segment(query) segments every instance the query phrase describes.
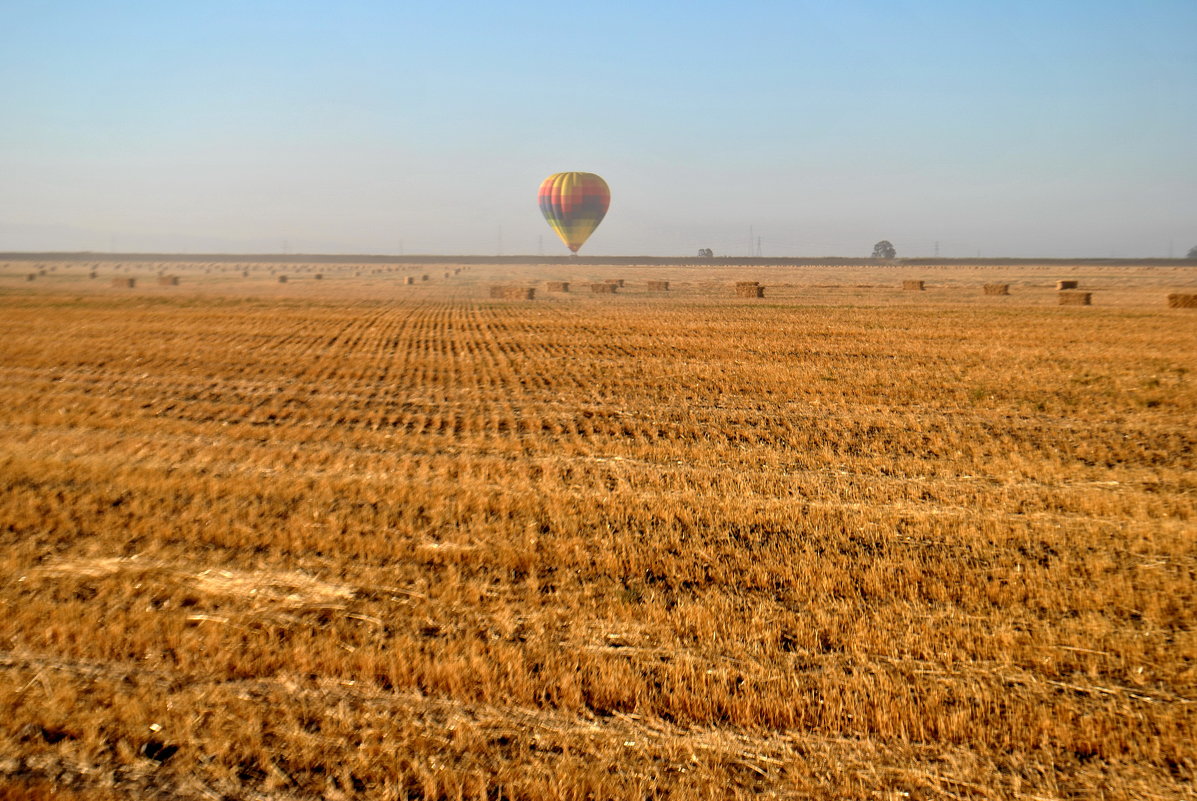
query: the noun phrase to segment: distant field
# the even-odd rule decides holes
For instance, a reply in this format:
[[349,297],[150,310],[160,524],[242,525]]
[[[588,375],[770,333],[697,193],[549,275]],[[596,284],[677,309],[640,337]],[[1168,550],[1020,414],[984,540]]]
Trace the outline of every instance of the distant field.
[[[366,799],[925,798],[1193,798],[1197,778],[1197,309],[1167,309],[1169,292],[1197,292],[1195,268],[1050,264],[972,267],[229,264],[0,263],[0,798]],[[1093,306],[1056,306],[1056,280],[1077,280]],[[532,301],[491,299],[492,285],[536,288]],[[735,298],[733,282],[759,280],[763,299]],[[587,285],[623,278],[616,294],[593,294]],[[984,283],[1009,283],[1009,296],[983,295]],[[570,281],[570,293],[548,292],[545,280]],[[900,290],[902,280],[924,280],[925,292]]]

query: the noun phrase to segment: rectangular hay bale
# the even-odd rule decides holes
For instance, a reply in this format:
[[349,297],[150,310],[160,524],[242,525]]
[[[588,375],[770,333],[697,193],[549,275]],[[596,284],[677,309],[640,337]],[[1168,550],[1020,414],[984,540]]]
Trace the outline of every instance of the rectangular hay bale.
[[591,283],[590,288],[592,293],[601,294],[616,294],[618,288],[619,288],[617,284],[608,282],[603,282],[599,283]]
[[648,280],[648,291],[669,291],[670,287],[669,281],[665,280]]
[[925,288],[925,282],[921,280],[902,280],[902,289],[909,291],[923,291]]
[[570,283],[565,281],[548,281],[546,284],[546,290],[552,292],[561,292],[568,293],[570,290]]
[[1197,294],[1174,293],[1167,296],[1168,308],[1197,308]]
[[763,298],[765,287],[754,284],[753,285],[737,286],[735,289],[737,297],[752,298]]
[[995,283],[993,284],[985,284],[983,288],[985,295],[989,295],[1000,296],[1009,295],[1009,284],[1001,284]]
[[1063,291],[1058,293],[1058,305],[1080,305],[1087,306],[1091,305],[1091,301],[1092,293],[1088,292],[1074,291]]
[[1079,284],[1077,280],[1058,280],[1056,283],[1056,287],[1057,291],[1060,291],[1073,289],[1077,289]]

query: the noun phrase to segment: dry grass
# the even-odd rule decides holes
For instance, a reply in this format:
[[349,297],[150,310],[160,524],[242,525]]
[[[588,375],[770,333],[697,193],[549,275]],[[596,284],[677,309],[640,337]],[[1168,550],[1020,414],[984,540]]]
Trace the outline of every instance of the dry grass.
[[[0,289],[0,780],[12,798],[854,798],[1192,798],[1197,777],[1197,441],[1197,341],[1159,301],[1160,289],[1110,289],[1111,306],[1056,309],[1048,278],[1003,304],[983,304],[973,281],[950,303],[938,279],[921,306],[891,289],[807,289],[773,275],[767,304],[730,303],[722,275],[705,285],[677,271],[669,295],[561,296],[532,304],[488,303],[487,282],[531,275],[475,268],[475,278],[408,287],[394,274],[389,298],[349,268],[278,290],[265,269],[212,266],[180,290],[88,291],[87,266],[28,285],[17,270]],[[774,277],[783,298],[810,291],[824,306],[775,301]]]

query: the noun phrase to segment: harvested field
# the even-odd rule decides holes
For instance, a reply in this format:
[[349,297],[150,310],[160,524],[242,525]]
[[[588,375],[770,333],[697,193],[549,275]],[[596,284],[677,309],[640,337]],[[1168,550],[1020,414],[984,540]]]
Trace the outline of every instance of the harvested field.
[[[1188,317],[1162,307],[1163,286],[1192,287],[1184,274],[1094,273],[1103,303],[1087,309],[1059,307],[1049,271],[940,272],[927,293],[899,293],[884,272],[768,272],[768,301],[744,305],[727,296],[732,275],[657,270],[672,291],[599,298],[572,292],[528,304],[490,302],[487,286],[544,279],[532,268],[475,265],[469,277],[405,287],[402,275],[323,264],[324,279],[278,287],[266,268],[166,265],[188,279],[168,291],[147,280],[122,293],[88,282],[90,262],[26,283],[29,266],[0,267],[0,777],[17,797],[303,799],[330,798],[1192,798],[1197,773],[1197,341]],[[1001,276],[1026,287],[1007,302],[986,304],[978,287]]]

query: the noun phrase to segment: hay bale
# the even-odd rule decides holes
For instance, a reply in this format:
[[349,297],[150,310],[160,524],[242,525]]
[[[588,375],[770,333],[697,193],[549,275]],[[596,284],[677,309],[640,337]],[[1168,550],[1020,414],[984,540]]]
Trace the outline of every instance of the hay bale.
[[570,286],[569,282],[563,281],[548,281],[546,284],[546,290],[552,292],[559,292],[568,293],[570,290]]
[[506,287],[499,285],[491,285],[489,288],[489,297],[494,298],[503,298]]
[[530,300],[534,299],[535,293],[535,288],[520,287],[517,286],[513,287],[504,287],[503,299],[514,300]]
[[1077,280],[1058,280],[1056,283],[1056,290],[1060,291],[1073,289],[1077,289],[1079,284]]
[[763,298],[765,287],[755,283],[751,285],[737,286],[735,290],[737,297],[752,298]]
[[315,278],[313,279],[318,281],[323,280],[323,274],[321,273],[316,273],[313,277]]
[[404,285],[414,285],[415,281],[414,276],[406,276],[404,279]]
[[134,288],[136,284],[136,279],[129,277],[121,277],[119,278],[113,278],[110,284],[114,287],[127,288]]
[[29,281],[33,281],[36,279],[37,275],[33,273],[31,273],[27,275],[26,280]]
[[180,280],[178,276],[159,275],[157,278],[157,284],[165,286],[179,286]]
[[1009,295],[1009,284],[1001,284],[996,283],[992,284],[985,284],[983,290],[985,295],[992,295],[996,296],[1001,295]]
[[625,284],[625,279],[606,279],[605,282],[606,283],[612,284],[619,288],[624,288]]
[[742,287],[750,287],[759,286],[759,282],[755,281],[739,281],[735,283],[735,287],[738,289]]
[[618,284],[610,282],[603,282],[599,283],[591,283],[590,288],[591,292],[597,294],[616,294],[618,288],[619,288]]
[[1188,294],[1175,293],[1167,295],[1168,308],[1197,308],[1197,294]]
[[1092,293],[1088,292],[1074,291],[1062,291],[1058,293],[1058,305],[1080,305],[1087,306],[1091,305],[1091,299]]
[[647,287],[649,291],[669,291],[670,288],[669,281],[665,280],[649,280],[647,283]]
[[278,282],[281,283],[286,283],[288,279],[287,275],[283,274],[278,276]]
[[93,270],[89,272],[89,277],[90,279],[94,279],[98,277],[98,275],[97,271]]
[[902,289],[909,291],[924,291],[925,287],[925,282],[921,280],[902,280]]
[[422,281],[428,281],[429,279],[429,275],[427,274],[423,274],[421,278]]

